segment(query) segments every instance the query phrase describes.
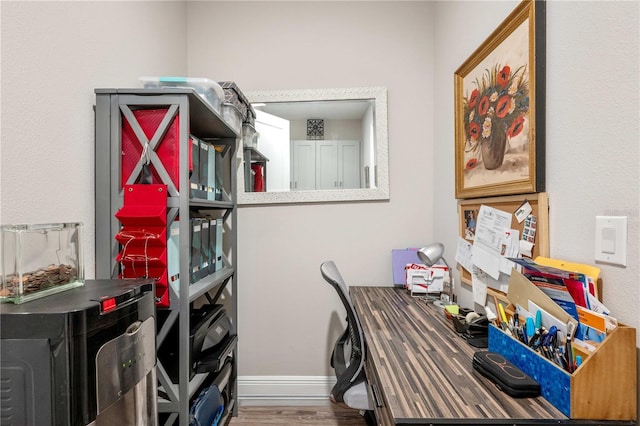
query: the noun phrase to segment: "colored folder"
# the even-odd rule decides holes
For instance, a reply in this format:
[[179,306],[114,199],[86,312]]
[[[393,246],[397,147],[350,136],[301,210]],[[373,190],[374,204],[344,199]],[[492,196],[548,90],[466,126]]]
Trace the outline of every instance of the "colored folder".
[[405,285],[406,283],[405,265],[412,263],[422,263],[417,255],[418,248],[408,248],[406,249],[392,249],[392,260],[393,282],[396,285]]

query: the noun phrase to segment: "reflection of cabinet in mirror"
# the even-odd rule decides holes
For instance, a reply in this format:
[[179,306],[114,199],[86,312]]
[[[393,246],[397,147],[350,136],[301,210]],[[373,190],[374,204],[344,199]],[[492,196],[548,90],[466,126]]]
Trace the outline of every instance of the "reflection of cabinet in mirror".
[[350,189],[361,187],[360,166],[360,141],[326,140],[293,140],[292,145],[292,190]]
[[267,163],[269,159],[254,147],[244,147],[244,172],[245,192],[263,192],[267,191]]
[[311,140],[297,140],[292,142],[291,174],[292,178],[291,185],[291,190],[315,190],[315,184],[316,152],[315,141]]

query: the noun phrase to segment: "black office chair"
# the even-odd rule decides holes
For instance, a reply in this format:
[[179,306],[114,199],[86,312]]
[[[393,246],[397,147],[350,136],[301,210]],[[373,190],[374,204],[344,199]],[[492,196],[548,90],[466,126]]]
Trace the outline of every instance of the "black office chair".
[[366,349],[363,331],[342,277],[333,261],[325,261],[320,268],[322,276],[337,292],[346,310],[347,316],[347,325],[345,330],[336,342],[331,357],[331,365],[335,370],[337,382],[332,389],[330,397],[332,401],[363,411],[368,424],[376,419],[373,413],[373,407],[369,393],[369,388],[366,378],[364,368]]

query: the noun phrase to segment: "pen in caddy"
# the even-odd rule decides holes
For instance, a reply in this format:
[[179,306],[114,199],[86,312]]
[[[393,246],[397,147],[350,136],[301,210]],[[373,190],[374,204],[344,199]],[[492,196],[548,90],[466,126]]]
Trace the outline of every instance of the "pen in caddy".
[[[550,326],[548,330],[543,326],[540,311],[536,312],[535,318],[528,317],[523,321],[521,321],[517,312],[507,321],[506,313],[501,303],[499,306],[499,328],[509,335],[521,342],[542,356],[570,373],[575,372],[576,365],[573,359],[573,353],[571,345],[571,339],[567,336],[554,325]],[[567,334],[573,335],[573,326],[570,322],[567,327]]]

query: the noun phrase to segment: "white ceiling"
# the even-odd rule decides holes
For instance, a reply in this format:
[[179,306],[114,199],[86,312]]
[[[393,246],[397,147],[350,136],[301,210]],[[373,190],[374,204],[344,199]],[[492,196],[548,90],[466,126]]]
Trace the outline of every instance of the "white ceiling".
[[340,100],[336,101],[310,101],[290,102],[259,104],[253,104],[254,109],[260,110],[279,117],[289,120],[314,119],[323,119],[327,120],[331,119],[352,120],[361,119],[373,100]]

